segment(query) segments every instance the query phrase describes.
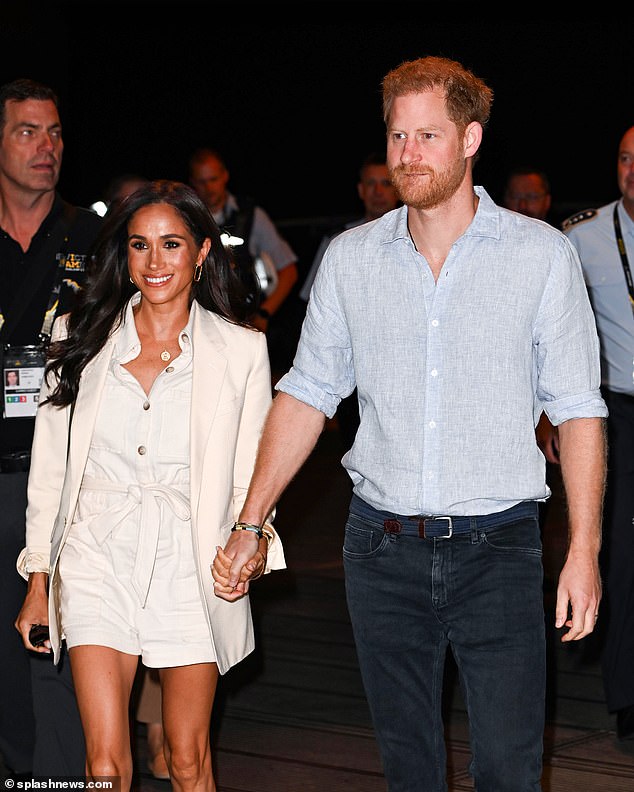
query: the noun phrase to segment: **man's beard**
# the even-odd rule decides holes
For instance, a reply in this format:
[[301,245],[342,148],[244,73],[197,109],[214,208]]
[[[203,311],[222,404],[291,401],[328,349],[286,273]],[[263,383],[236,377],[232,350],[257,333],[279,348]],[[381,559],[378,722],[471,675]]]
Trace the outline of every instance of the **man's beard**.
[[[446,169],[440,172],[433,170],[430,166],[419,163],[408,166],[401,164],[390,170],[390,178],[402,202],[407,205],[419,210],[427,210],[435,208],[450,199],[456,192],[462,183],[466,172],[466,161],[461,156],[457,156]],[[416,178],[407,174],[425,174]]]

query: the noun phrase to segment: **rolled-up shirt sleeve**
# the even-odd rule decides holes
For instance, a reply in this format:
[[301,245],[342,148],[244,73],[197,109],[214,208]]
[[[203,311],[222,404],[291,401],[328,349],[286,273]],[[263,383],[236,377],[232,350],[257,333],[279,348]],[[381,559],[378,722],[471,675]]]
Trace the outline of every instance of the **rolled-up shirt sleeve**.
[[594,317],[577,253],[572,244],[563,235],[559,240],[561,248],[557,257],[558,265],[551,268],[535,325],[535,342],[537,351],[538,371],[537,394],[550,421],[556,426],[572,418],[607,416],[607,409],[600,392],[601,377],[599,361],[599,341]]
[[277,384],[276,388],[321,411],[329,418],[333,417],[341,400],[353,392],[355,385],[351,341],[337,287],[336,271],[333,265],[335,242],[331,244],[324,255],[313,285],[300,339],[292,368]]

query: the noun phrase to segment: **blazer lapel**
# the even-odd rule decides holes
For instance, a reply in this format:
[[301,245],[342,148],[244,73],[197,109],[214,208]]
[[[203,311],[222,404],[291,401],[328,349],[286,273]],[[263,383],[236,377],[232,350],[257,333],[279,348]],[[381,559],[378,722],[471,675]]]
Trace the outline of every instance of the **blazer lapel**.
[[226,345],[217,327],[217,322],[222,321],[200,307],[194,302],[191,308],[194,312],[193,323],[193,377],[190,427],[191,461],[190,479],[192,516],[197,513],[200,496],[205,458],[209,444],[209,437],[218,405],[227,367],[227,360],[223,351]]
[[70,427],[69,466],[67,474],[70,478],[70,490],[69,495],[71,504],[75,502],[77,498],[90,447],[90,440],[92,436],[97,413],[114,344],[115,333],[109,339],[101,351],[88,363],[83,372]]

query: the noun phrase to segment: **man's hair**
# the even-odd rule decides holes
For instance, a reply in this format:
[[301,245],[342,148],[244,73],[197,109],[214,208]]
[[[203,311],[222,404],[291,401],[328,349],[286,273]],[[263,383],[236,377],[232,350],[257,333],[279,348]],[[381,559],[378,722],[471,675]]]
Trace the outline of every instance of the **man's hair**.
[[367,168],[374,166],[386,166],[386,156],[385,152],[372,152],[364,158],[359,169],[359,177],[361,181]]
[[41,101],[52,101],[59,110],[59,103],[57,95],[50,87],[43,84],[27,78],[20,78],[0,86],[0,136],[2,135],[6,121],[6,102],[11,101],[22,102],[31,99]]
[[545,172],[538,168],[527,165],[513,167],[507,174],[505,185],[505,190],[507,189],[512,178],[519,176],[523,176],[534,175],[538,176],[542,183],[544,189],[546,193],[550,194],[551,191],[549,179]]
[[190,176],[194,166],[203,162],[210,158],[216,159],[221,165],[224,170],[227,170],[226,161],[219,151],[213,148],[207,147],[201,147],[194,151],[189,158],[188,163]]
[[437,88],[442,90],[445,96],[447,114],[459,130],[463,130],[473,121],[479,122],[484,128],[488,122],[493,98],[493,91],[479,78],[456,61],[441,57],[430,56],[404,62],[385,76],[382,83],[384,120],[387,126],[395,97],[431,91]]

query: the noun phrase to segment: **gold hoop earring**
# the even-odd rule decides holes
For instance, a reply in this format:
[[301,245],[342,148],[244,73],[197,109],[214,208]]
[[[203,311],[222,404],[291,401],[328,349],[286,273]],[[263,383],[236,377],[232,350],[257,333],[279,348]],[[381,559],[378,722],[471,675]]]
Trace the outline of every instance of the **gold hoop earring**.
[[198,263],[195,267],[193,280],[195,281],[193,282],[199,282],[201,278],[202,272],[202,263]]

